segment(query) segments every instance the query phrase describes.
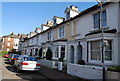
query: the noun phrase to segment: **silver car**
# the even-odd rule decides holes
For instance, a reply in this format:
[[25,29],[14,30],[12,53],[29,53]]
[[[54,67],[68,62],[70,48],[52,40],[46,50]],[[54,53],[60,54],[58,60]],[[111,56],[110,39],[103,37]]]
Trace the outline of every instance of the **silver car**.
[[40,63],[38,63],[37,59],[35,57],[31,56],[24,55],[20,55],[16,61],[15,61],[14,65],[16,68],[18,73],[19,72],[22,70],[35,71],[39,71],[40,67]]

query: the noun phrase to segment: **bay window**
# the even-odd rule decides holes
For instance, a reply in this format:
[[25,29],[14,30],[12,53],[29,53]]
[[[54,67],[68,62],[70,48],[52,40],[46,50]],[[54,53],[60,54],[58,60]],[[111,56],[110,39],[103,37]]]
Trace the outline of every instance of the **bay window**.
[[100,60],[100,49],[99,44],[100,46],[100,41],[94,41],[92,42],[91,43],[91,50],[90,48],[91,54],[91,60]]
[[[94,60],[99,61],[101,61],[102,60],[101,49],[100,45],[102,41],[103,40],[98,40],[94,41],[91,41],[89,45],[91,46],[89,46],[90,48],[90,53],[89,51],[90,55],[90,60],[92,61],[96,61]],[[108,42],[108,45],[105,46],[105,60],[108,61],[112,61],[112,41],[110,40],[104,40]]]

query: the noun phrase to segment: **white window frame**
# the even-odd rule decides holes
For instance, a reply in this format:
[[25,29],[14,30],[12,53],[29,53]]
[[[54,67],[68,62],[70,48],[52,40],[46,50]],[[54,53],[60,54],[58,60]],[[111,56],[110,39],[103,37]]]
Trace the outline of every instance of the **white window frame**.
[[[90,63],[101,64],[102,62],[102,54],[100,53],[101,58],[100,56],[101,60],[91,60],[91,47],[90,43],[96,41],[100,41],[102,39],[98,39],[96,40],[89,40],[88,43],[88,51],[89,49],[88,54],[88,62]],[[113,52],[114,54],[113,47],[113,39],[103,39],[106,40],[110,40],[111,41],[112,51],[111,49],[112,53],[112,60],[105,60],[105,63],[112,63],[113,61],[113,56],[114,58],[113,54],[114,56]],[[101,49],[100,48],[100,50],[101,50]]]
[[[100,11],[98,12],[93,14],[93,21],[94,29],[100,29]],[[103,21],[102,24],[103,28],[104,27],[108,26],[107,25],[107,13],[106,10],[103,10],[102,13],[102,21],[104,20],[106,20],[106,25],[104,26],[103,25]],[[97,21],[95,21],[94,17],[97,13],[99,16],[99,20]],[[95,22],[99,22],[99,27],[97,28],[95,28]],[[106,17],[103,17],[103,12],[105,12],[106,13]]]

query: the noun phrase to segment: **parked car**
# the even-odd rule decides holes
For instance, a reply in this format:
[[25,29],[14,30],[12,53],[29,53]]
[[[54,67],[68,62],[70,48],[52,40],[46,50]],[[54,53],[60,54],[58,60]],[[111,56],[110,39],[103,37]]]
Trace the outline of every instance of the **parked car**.
[[9,63],[13,65],[15,61],[16,59],[17,61],[17,58],[21,55],[15,54],[11,54],[9,58]]
[[17,58],[19,59],[15,61],[14,65],[16,68],[18,73],[19,72],[22,70],[31,71],[39,71],[40,67],[40,63],[38,63],[37,59],[35,57],[31,56],[23,55],[21,55]]
[[5,53],[4,58],[8,58],[10,55],[11,54],[6,54]]

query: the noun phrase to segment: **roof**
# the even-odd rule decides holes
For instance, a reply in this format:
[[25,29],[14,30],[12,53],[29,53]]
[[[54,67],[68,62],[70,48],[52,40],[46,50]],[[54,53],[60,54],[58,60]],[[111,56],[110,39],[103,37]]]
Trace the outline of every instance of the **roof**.
[[27,34],[21,34],[21,38],[26,38],[27,36]]
[[59,18],[64,20],[66,18],[55,16],[54,15],[53,20],[55,18]]
[[13,35],[9,34],[2,37],[9,37],[14,38],[18,38],[18,35]]
[[[103,32],[105,33],[116,33],[118,31],[116,29],[113,29],[109,30]],[[98,31],[89,33],[84,36],[86,36],[95,34],[102,33],[102,30],[100,30]]]
[[44,26],[53,27],[46,24],[42,24],[42,26]]
[[40,29],[38,30],[42,29],[38,27],[37,26],[35,30]]
[[66,39],[60,39],[53,41],[54,42],[66,42],[68,40]]

